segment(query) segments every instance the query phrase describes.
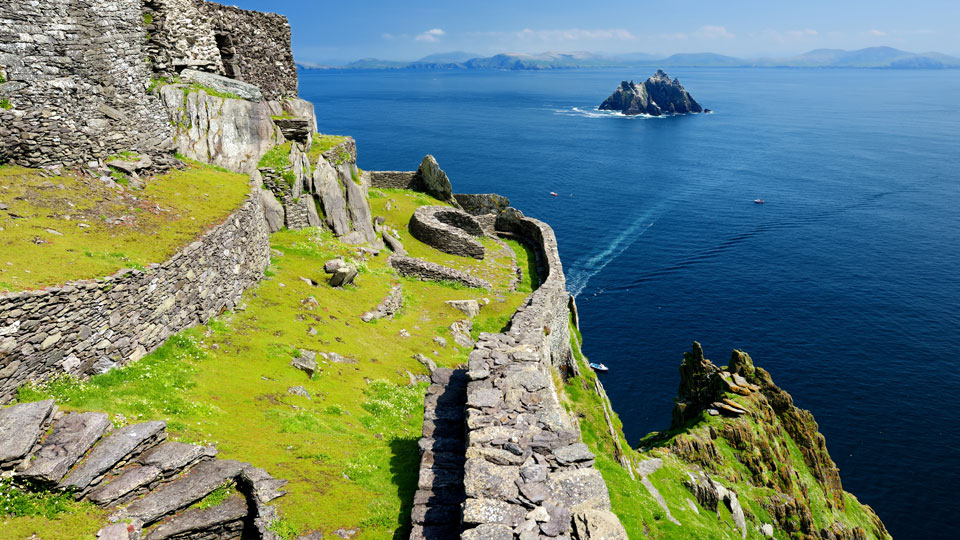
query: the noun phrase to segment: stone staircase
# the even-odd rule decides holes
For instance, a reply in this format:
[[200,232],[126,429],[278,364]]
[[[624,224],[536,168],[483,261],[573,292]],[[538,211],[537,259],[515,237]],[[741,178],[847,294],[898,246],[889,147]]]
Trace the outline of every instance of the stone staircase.
[[413,528],[409,540],[440,540],[460,537],[461,506],[465,497],[463,485],[463,469],[465,461],[466,429],[464,414],[468,378],[465,370],[441,368],[433,371],[425,400],[423,435],[419,443],[421,455],[421,464],[412,513]]
[[[152,421],[113,429],[107,414],[94,412],[59,412],[52,399],[0,409],[0,476],[9,477],[31,490],[70,490],[77,498],[111,510],[110,523],[98,533],[99,540],[209,540],[245,537],[268,538],[267,524],[275,517],[275,509],[267,504],[285,493],[281,490],[287,481],[272,478],[266,471],[238,461],[217,459],[215,447],[167,441],[165,421]],[[189,508],[225,484],[233,486],[236,492],[218,505],[207,508]]]

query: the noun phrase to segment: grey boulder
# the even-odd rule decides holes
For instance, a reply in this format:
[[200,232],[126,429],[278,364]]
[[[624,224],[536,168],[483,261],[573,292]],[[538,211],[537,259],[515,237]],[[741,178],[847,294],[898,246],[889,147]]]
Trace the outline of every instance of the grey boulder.
[[234,94],[247,101],[258,102],[262,101],[263,97],[260,88],[254,85],[219,75],[190,69],[185,69],[180,74],[180,79],[187,82],[191,82],[214,90],[220,92]]

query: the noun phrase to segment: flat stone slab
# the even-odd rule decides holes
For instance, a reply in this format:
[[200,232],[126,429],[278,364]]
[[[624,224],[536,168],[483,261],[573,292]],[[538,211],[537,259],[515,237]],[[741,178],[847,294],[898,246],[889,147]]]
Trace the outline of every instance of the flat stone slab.
[[599,470],[591,469],[576,469],[552,473],[547,479],[548,499],[574,513],[592,509],[609,511],[611,507],[608,491]]
[[120,501],[137,490],[159,479],[162,471],[155,466],[135,466],[126,468],[120,475],[105,483],[101,483],[98,487],[91,491],[87,498],[99,506],[103,507],[112,505],[116,502]]
[[560,463],[565,464],[589,461],[595,459],[595,455],[590,451],[586,444],[581,442],[558,448],[553,450],[554,455]]
[[0,468],[13,464],[26,457],[41,436],[43,427],[48,418],[53,414],[55,407],[53,399],[38,402],[24,403],[5,408],[0,410]]
[[55,484],[61,481],[71,467],[79,461],[83,456],[112,426],[108,414],[95,412],[86,413],[69,413],[54,424],[52,432],[46,439],[27,469],[18,476],[42,484]]
[[227,481],[236,478],[244,467],[243,463],[231,460],[209,460],[200,463],[183,477],[159,487],[144,497],[133,502],[127,508],[116,514],[119,519],[133,519],[142,521],[146,526],[168,515],[174,513],[202,499]]
[[58,486],[62,489],[72,488],[82,492],[121,462],[133,457],[148,448],[161,441],[166,437],[165,430],[166,423],[162,421],[154,421],[122,427],[100,441],[91,451],[86,459],[77,466]]
[[191,537],[190,533],[219,533],[217,538],[235,537],[230,533],[239,534],[243,527],[242,520],[246,518],[248,511],[247,501],[242,496],[233,495],[219,505],[205,509],[192,509],[176,516],[150,531],[144,540],[165,540],[171,538],[180,538]]
[[212,446],[206,447],[173,441],[168,441],[147,451],[138,458],[137,463],[158,468],[165,477],[171,473],[177,472],[192,465],[203,458],[211,458],[216,456],[217,452],[216,448]]
[[231,93],[236,95],[245,100],[256,102],[260,102],[263,98],[260,88],[254,85],[215,74],[189,69],[184,69],[180,74],[181,80],[199,84],[220,92]]

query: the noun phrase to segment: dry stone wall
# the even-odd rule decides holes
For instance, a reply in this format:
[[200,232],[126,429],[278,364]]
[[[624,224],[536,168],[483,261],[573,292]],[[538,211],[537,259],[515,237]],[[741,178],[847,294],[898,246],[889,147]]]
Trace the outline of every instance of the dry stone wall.
[[260,188],[255,188],[241,207],[225,221],[163,263],[152,265],[144,271],[124,270],[101,280],[73,283],[60,287],[0,295],[0,403],[10,401],[20,385],[29,380],[42,381],[61,373],[80,375],[101,372],[140,358],[160,345],[168,336],[235,306],[243,292],[260,278],[269,261],[269,243],[260,198]]
[[0,5],[0,70],[7,82],[0,83],[0,97],[13,108],[0,108],[0,160],[33,167],[57,164],[75,165],[130,149],[146,153],[170,147],[170,126],[156,97],[146,92],[151,72],[145,60],[145,32],[139,0],[60,0],[56,1],[4,0]]
[[[411,518],[414,524],[411,539],[426,540],[457,537],[467,540],[523,540],[563,538],[627,540],[626,533],[610,506],[609,494],[601,474],[593,467],[594,456],[580,439],[579,428],[562,407],[553,376],[554,370],[573,374],[575,366],[569,341],[570,301],[553,231],[547,224],[527,217],[511,207],[498,214],[495,227],[500,234],[512,236],[534,247],[543,284],[526,299],[511,321],[509,330],[500,334],[482,333],[470,357],[465,396],[453,386],[451,376],[434,377],[427,396],[418,487]],[[454,432],[463,418],[467,440],[462,445]]]

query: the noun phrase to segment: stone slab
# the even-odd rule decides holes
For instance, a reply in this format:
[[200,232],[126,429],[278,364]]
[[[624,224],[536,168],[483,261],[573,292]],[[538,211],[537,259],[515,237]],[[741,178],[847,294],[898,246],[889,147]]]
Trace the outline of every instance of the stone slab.
[[19,404],[0,410],[0,467],[10,464],[14,464],[25,457],[35,445],[42,433],[42,429],[46,421],[53,414],[55,407],[53,399],[37,402]]
[[42,484],[55,484],[61,481],[72,466],[78,462],[83,456],[112,426],[108,414],[95,412],[86,413],[69,413],[54,424],[53,429],[26,470],[19,474],[20,477]]
[[98,487],[91,491],[86,498],[101,507],[109,506],[133,493],[140,488],[147,486],[160,478],[161,470],[153,466],[133,466],[125,469],[120,475],[105,483],[101,483]]
[[174,441],[168,441],[145,452],[136,460],[139,464],[157,467],[165,477],[174,472],[179,471],[192,465],[203,458],[211,458],[216,456],[217,452],[216,448],[212,446],[205,447]]
[[163,440],[166,436],[165,431],[166,422],[162,421],[152,421],[123,427],[104,438],[91,450],[86,459],[82,462],[60,482],[59,487],[63,489],[72,488],[81,493],[95,483],[105,474],[115,467],[119,463],[137,455],[144,450]]
[[202,533],[210,531],[221,531],[227,528],[226,535],[216,536],[222,538],[233,538],[232,532],[238,536],[243,527],[242,520],[247,517],[248,507],[246,500],[241,495],[233,495],[219,505],[205,509],[194,509],[188,510],[161,524],[149,532],[144,540],[166,540],[172,538],[190,538],[192,533]]
[[203,498],[227,481],[236,478],[243,468],[244,464],[231,460],[208,460],[197,465],[186,475],[174,481],[161,486],[142,498],[135,501],[115,516],[121,519],[132,519],[139,520],[148,525],[166,516],[187,507]]

